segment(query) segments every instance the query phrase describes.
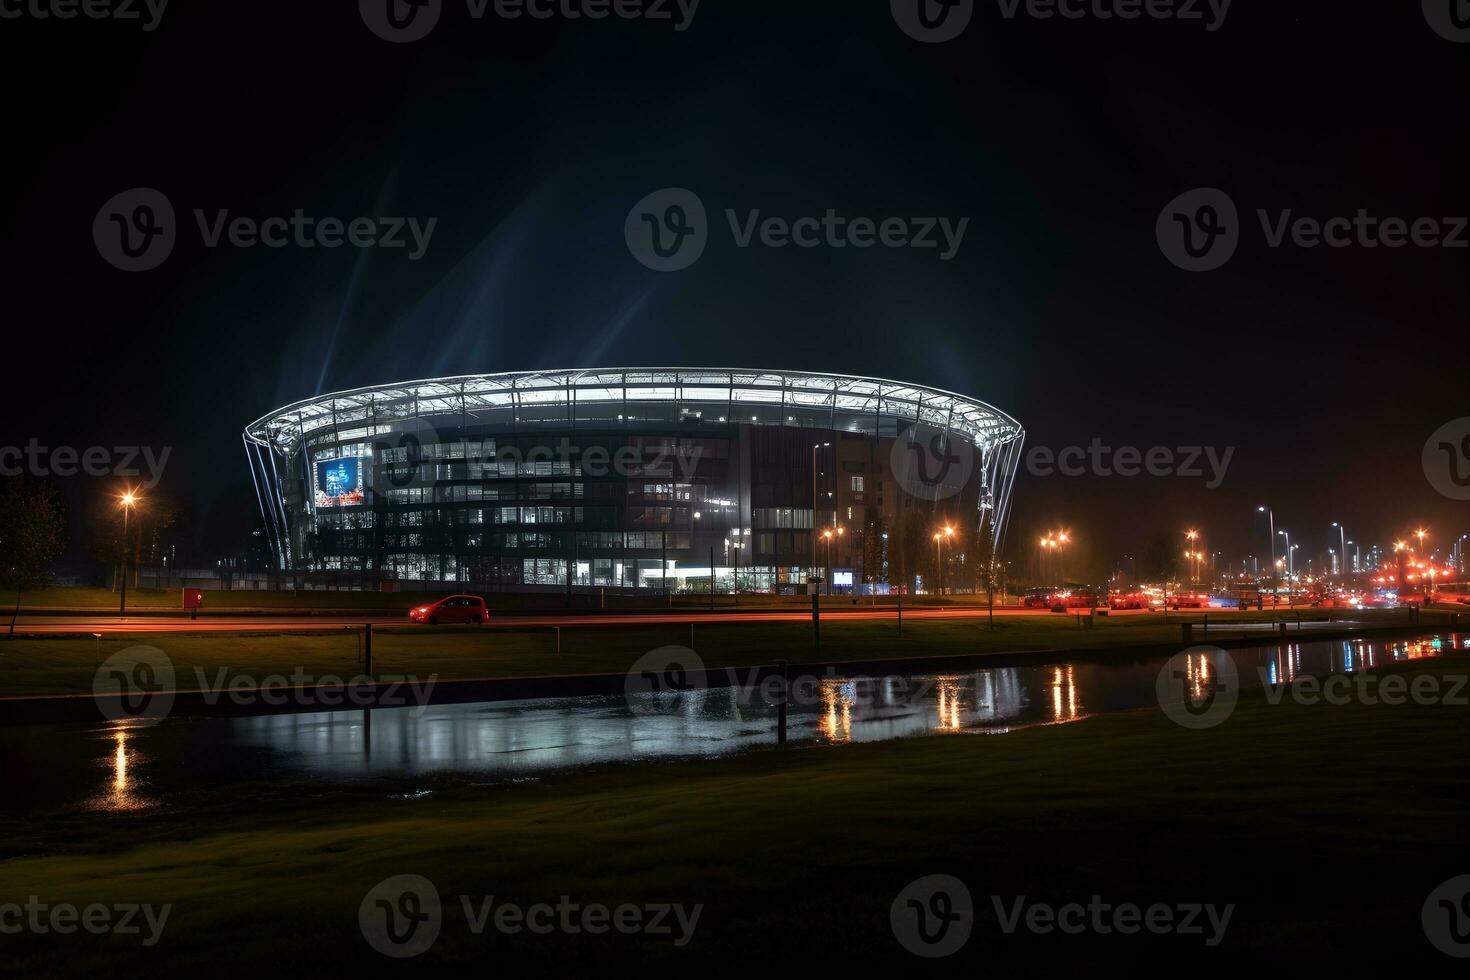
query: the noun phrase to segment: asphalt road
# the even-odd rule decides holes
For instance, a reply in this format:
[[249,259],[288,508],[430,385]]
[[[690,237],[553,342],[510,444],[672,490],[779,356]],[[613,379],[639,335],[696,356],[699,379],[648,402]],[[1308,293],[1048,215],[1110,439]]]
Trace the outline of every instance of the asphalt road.
[[[17,622],[16,631],[31,634],[79,634],[133,632],[159,633],[258,632],[326,632],[372,625],[410,626],[405,616],[309,616],[291,615],[213,616],[195,621],[184,617],[146,616],[121,618],[115,615],[33,615],[22,615]],[[533,628],[701,623],[809,623],[809,611],[734,611],[702,612],[682,610],[668,612],[595,614],[493,615],[487,628]],[[988,616],[985,606],[971,607],[917,607],[903,611],[906,620],[979,619]],[[869,609],[836,605],[822,609],[823,621],[895,620],[893,608]],[[1192,609],[1170,613],[1181,621],[1198,621],[1205,613],[1225,622],[1237,615],[1234,610]],[[1063,616],[1040,609],[997,608],[994,613],[998,617],[1034,616],[1041,617]],[[1232,624],[1232,628],[1270,630],[1273,624],[1241,624]],[[1111,611],[1110,616],[1143,616],[1143,610]]]

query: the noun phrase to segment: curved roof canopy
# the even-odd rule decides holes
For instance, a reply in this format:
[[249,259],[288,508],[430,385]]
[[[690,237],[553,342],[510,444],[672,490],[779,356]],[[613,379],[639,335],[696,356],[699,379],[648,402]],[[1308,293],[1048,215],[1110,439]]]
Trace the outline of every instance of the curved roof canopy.
[[881,379],[819,373],[689,368],[601,368],[595,369],[480,374],[383,385],[322,395],[290,404],[255,421],[245,431],[246,440],[291,456],[303,441],[334,430],[391,423],[393,419],[452,416],[473,420],[489,416],[529,427],[614,425],[663,418],[643,410],[650,405],[675,405],[668,418],[693,416],[772,425],[856,427],[859,419],[886,417],[919,422],[960,433],[985,450],[1021,437],[1023,429],[1015,419],[987,403],[939,389]]

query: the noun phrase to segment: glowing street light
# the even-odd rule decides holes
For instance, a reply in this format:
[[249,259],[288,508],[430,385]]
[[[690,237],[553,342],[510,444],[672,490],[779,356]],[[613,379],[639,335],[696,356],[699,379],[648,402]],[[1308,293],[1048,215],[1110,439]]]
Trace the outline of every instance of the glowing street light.
[[135,489],[128,489],[118,497],[119,505],[122,509],[123,519],[123,534],[122,538],[123,556],[122,560],[119,564],[121,576],[119,616],[124,616],[126,609],[126,594],[129,569],[128,560],[131,556],[128,540],[129,519],[132,508],[137,505],[140,498],[136,493]]

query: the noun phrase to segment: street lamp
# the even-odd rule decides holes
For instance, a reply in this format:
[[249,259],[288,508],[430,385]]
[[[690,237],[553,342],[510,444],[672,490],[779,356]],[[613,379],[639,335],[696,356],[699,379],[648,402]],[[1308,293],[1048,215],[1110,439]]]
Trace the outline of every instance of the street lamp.
[[122,541],[123,557],[120,563],[121,580],[119,614],[120,618],[125,615],[128,572],[128,559],[131,555],[128,538],[129,534],[129,521],[131,510],[137,503],[139,499],[134,490],[127,490],[118,498],[123,516],[123,536]]
[[1268,514],[1269,530],[1270,558],[1272,567],[1277,567],[1274,548],[1274,538],[1276,534],[1274,527],[1274,511],[1269,507],[1265,505],[1257,506],[1257,512],[1263,512]]
[[938,591],[939,595],[944,595],[943,578],[943,564],[941,554],[941,545],[953,538],[955,528],[947,525],[932,535],[936,545],[936,561],[938,580]]
[[1335,527],[1339,530],[1340,544],[1340,574],[1342,578],[1346,579],[1346,548],[1347,542],[1345,538],[1345,529],[1341,523],[1337,522],[1332,522],[1331,526]]
[[810,560],[814,566],[816,559],[817,511],[817,453],[823,448],[831,446],[830,442],[813,444],[812,453],[812,480],[811,549]]

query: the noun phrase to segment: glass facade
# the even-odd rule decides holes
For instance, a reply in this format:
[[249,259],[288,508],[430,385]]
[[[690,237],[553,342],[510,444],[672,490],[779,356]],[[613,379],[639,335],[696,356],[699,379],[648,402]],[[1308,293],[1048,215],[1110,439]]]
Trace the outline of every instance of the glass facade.
[[[245,431],[247,454],[280,569],[372,582],[461,583],[466,587],[678,589],[764,591],[795,587],[826,570],[862,562],[860,537],[822,538],[827,528],[857,527],[931,491],[937,505],[1001,532],[1022,436],[1018,423],[978,402],[943,405],[944,428],[925,412],[959,396],[872,380],[803,375],[799,387],[786,375],[746,374],[767,382],[743,391],[736,373],[632,371],[495,376],[394,386],[313,399],[268,416]],[[909,449],[925,449],[934,431],[947,469],[961,446],[974,461],[950,487],[915,482]],[[826,387],[826,405],[812,405],[813,385]],[[917,473],[927,473],[925,457],[917,452]],[[509,390],[508,408],[495,393]]]

